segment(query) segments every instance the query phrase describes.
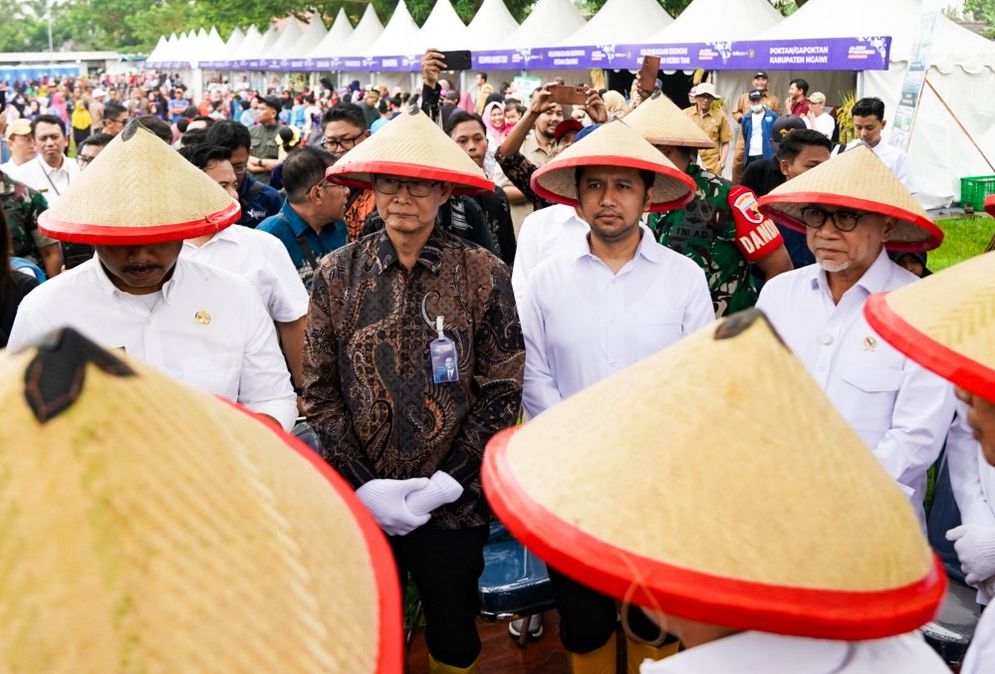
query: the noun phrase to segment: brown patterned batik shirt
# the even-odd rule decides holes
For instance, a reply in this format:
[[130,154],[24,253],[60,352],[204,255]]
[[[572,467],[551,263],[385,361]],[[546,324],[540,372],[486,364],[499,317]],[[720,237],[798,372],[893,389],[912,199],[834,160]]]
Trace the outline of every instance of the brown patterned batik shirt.
[[[303,398],[305,411],[322,444],[323,457],[356,488],[375,478],[400,479],[431,476],[437,469],[447,472],[465,488],[461,499],[432,512],[432,522],[445,530],[486,524],[489,517],[480,482],[480,467],[485,444],[494,433],[515,423],[521,399],[524,358],[524,344],[507,267],[494,254],[435,229],[410,271],[400,263],[385,230],[373,233],[325,257],[314,283],[306,330]],[[444,333],[456,344],[459,381],[435,385],[428,346],[436,338],[435,317],[444,316]]]

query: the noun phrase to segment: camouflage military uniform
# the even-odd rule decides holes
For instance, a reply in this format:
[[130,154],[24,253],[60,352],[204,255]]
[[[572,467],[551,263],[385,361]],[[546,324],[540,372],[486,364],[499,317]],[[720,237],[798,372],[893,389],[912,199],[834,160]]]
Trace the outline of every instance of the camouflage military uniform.
[[37,230],[37,216],[47,209],[47,202],[43,195],[36,191],[0,172],[0,202],[5,212],[12,243],[12,256],[23,257],[33,262],[44,269],[43,261],[40,250],[45,247],[58,244],[58,242],[45,236]]
[[736,245],[736,225],[729,203],[729,193],[733,184],[693,164],[687,172],[697,184],[695,199],[684,208],[666,213],[653,213],[649,215],[648,225],[661,244],[690,258],[704,270],[717,317],[729,314],[754,306],[758,295],[750,276],[750,264]]

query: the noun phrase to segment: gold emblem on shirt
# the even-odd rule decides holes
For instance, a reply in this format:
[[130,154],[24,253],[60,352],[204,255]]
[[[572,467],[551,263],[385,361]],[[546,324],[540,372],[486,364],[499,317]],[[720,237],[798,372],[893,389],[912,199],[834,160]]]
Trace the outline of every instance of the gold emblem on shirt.
[[877,340],[872,336],[866,336],[863,342],[864,350],[867,351],[874,351],[877,344]]
[[195,313],[194,319],[198,324],[205,325],[209,325],[211,322],[211,316],[206,310],[201,310]]

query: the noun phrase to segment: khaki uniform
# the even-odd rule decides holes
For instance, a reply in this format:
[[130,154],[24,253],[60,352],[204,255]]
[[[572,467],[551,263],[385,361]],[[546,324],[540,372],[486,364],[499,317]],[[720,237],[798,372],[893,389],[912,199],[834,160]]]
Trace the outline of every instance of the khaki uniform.
[[697,106],[691,106],[683,111],[696,122],[699,126],[717,146],[716,148],[699,150],[700,161],[705,169],[717,175],[722,173],[720,162],[721,145],[730,142],[732,138],[732,131],[726,114],[723,109],[712,108],[702,116],[699,112]]

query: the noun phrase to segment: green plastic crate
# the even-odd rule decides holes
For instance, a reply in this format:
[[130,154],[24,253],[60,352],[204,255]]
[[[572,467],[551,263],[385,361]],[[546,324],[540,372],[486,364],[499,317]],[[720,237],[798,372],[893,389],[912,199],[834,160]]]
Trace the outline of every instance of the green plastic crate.
[[966,208],[970,206],[976,211],[983,211],[986,197],[995,193],[995,176],[980,176],[978,177],[967,177],[961,178],[961,204]]

